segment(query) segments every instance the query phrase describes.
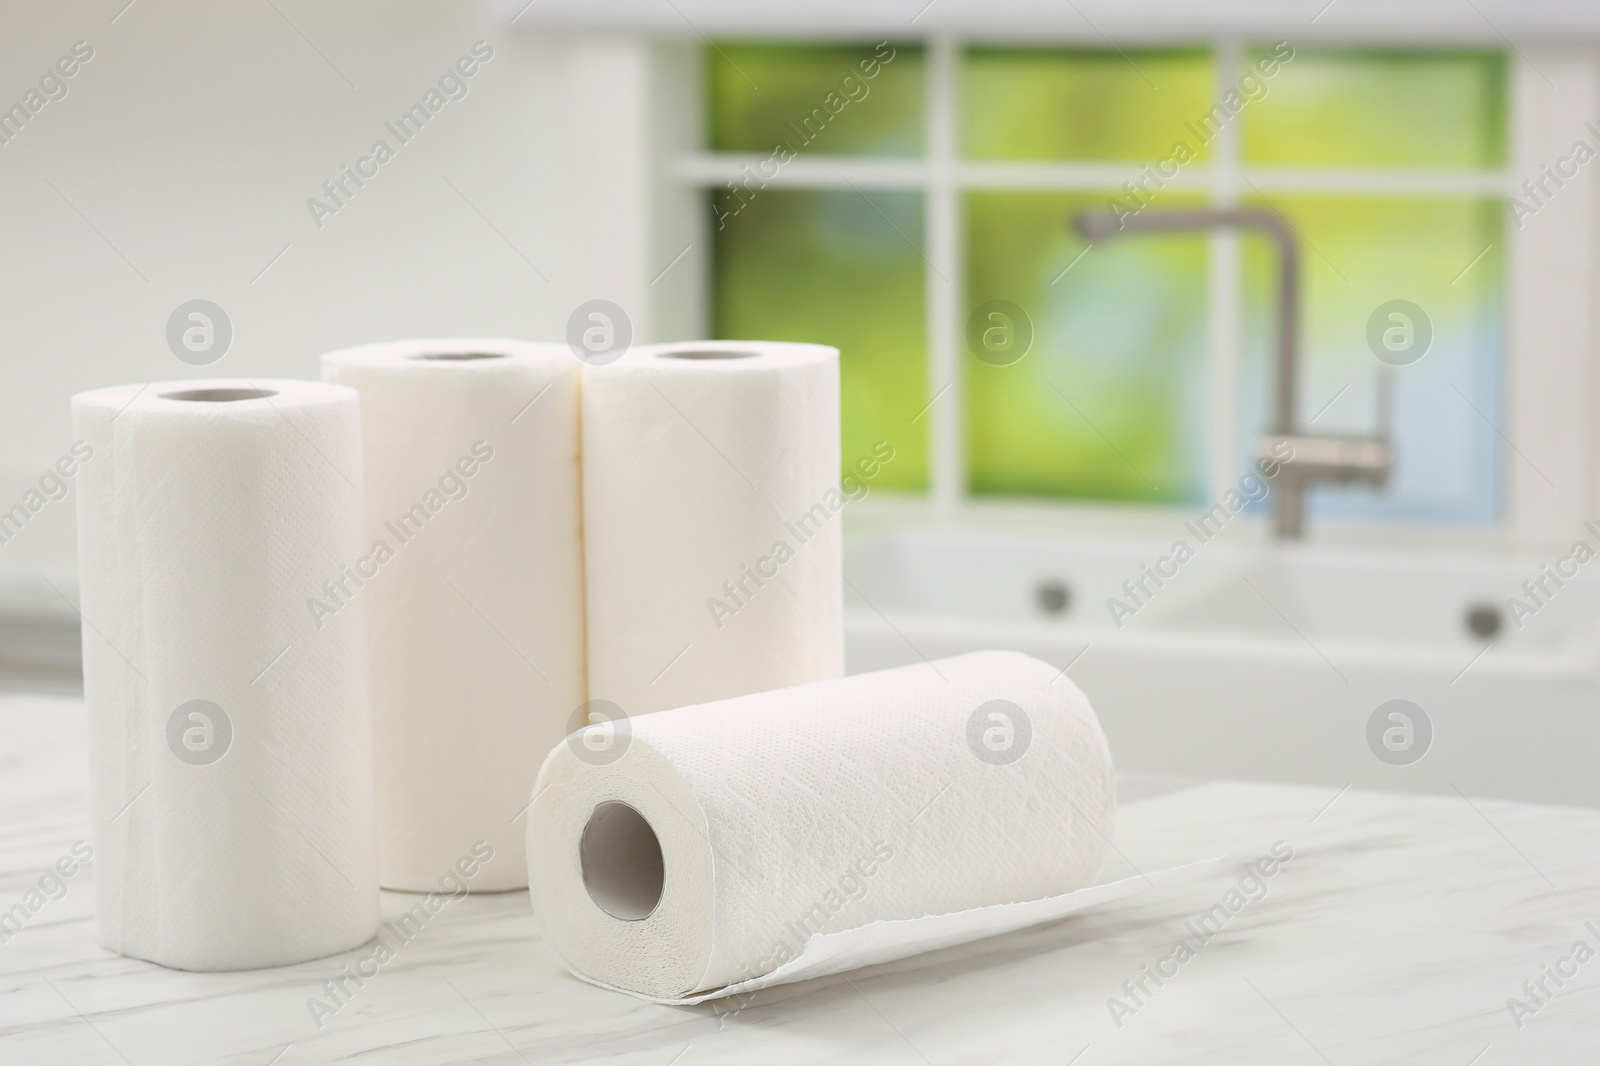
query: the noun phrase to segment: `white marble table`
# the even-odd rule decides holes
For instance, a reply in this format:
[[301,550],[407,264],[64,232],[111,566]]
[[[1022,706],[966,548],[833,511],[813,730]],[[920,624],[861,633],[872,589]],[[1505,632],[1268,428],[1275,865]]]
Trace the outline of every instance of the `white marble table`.
[[[1600,949],[1600,811],[1361,791],[1126,778],[1111,877],[1226,852],[1228,861],[1204,879],[1040,928],[843,976],[765,990],[750,998],[683,1008],[650,1005],[573,980],[544,949],[525,892],[468,898],[447,908],[319,1030],[306,1003],[355,953],[281,969],[218,975],[186,974],[111,955],[94,944],[88,868],[0,949],[0,1064],[296,1066],[303,1063],[488,1064],[607,1062],[681,1066],[712,1062],[1069,1063],[1475,1064],[1600,1062],[1600,959],[1565,963],[1578,939]],[[88,830],[82,706],[57,697],[0,697],[0,911],[9,907]],[[1191,959],[1164,962],[1197,915],[1216,904],[1278,840],[1294,853]],[[1578,971],[1518,1026],[1506,1003],[1544,976],[1546,966]],[[1176,973],[1134,1000],[1123,990],[1147,965]],[[402,911],[415,897],[385,893],[385,913]]]

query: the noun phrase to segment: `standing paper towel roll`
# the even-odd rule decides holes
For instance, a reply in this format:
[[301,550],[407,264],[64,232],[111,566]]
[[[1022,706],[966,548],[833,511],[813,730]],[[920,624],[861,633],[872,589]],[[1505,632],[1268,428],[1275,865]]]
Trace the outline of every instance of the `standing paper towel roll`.
[[523,816],[539,761],[563,737],[584,699],[582,571],[578,455],[579,361],[564,347],[491,339],[440,339],[379,344],[327,354],[323,359],[324,377],[360,392],[366,475],[366,553],[352,566],[369,606],[379,807],[381,881],[384,887],[427,892],[482,840],[495,850],[468,887],[478,892],[526,887]]
[[879,962],[1056,918],[1138,887],[1122,883],[1081,891],[1101,870],[1114,822],[1113,766],[1103,734],[1087,699],[1059,670],[1017,652],[981,653],[675,710],[578,732],[550,753],[540,772],[528,824],[531,896],[548,942],[571,971],[589,981],[662,1001],[693,1001]]
[[816,345],[724,341],[637,347],[612,364],[586,366],[583,391],[584,533],[587,573],[588,695],[633,715],[836,677],[843,672],[838,350]]
[[372,937],[378,923],[371,737],[361,604],[351,602],[319,622],[307,602],[361,552],[358,398],[352,390],[308,381],[175,381],[97,390],[73,398],[73,427],[90,451],[79,476],[78,514],[86,703],[89,714],[97,930],[107,949],[185,970],[229,970],[295,963],[351,948]]

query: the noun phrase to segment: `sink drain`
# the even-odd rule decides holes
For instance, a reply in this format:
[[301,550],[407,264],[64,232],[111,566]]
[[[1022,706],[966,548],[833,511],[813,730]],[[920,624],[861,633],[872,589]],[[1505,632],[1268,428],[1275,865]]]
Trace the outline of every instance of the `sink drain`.
[[1062,581],[1053,578],[1040,580],[1036,585],[1035,594],[1036,602],[1044,613],[1051,615],[1063,614],[1071,604],[1071,588]]
[[1479,603],[1469,607],[1465,614],[1464,622],[1468,631],[1479,638],[1490,639],[1498,635],[1503,626],[1503,619],[1499,608],[1493,604]]

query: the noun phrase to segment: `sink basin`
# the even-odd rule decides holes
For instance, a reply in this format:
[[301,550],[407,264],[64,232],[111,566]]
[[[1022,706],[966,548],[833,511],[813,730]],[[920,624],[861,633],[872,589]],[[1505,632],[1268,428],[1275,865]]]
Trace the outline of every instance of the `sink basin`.
[[[1591,765],[1600,747],[1600,581],[1582,571],[1534,602],[1522,583],[1543,577],[1540,561],[1502,555],[1338,548],[1309,543],[1207,543],[1181,563],[1171,555],[1172,541],[1083,539],[951,529],[891,532],[851,541],[846,550],[847,663],[853,673],[990,647],[1016,648],[1058,665],[1087,692],[1100,715],[1120,767],[1136,771],[1360,786],[1600,806],[1600,778]],[[1428,738],[1416,759],[1401,764],[1385,759],[1369,736],[1369,721],[1391,700],[1409,700],[1427,720]],[[1512,596],[1537,610],[1514,619],[1506,606]]]
[[1488,645],[1496,652],[1568,652],[1580,655],[1586,647],[1600,647],[1600,583],[1571,581],[1557,589],[1552,580],[1547,605],[1531,616],[1512,617],[1505,604],[1512,596],[1532,605],[1519,585],[1538,573],[1537,564],[1455,558],[1421,559],[1398,554],[1336,552],[1301,545],[1269,548],[1264,558],[1237,560],[1185,587],[1174,581],[1170,596],[1156,595],[1136,618],[1160,629],[1262,637],[1321,645],[1326,642],[1358,656],[1396,649],[1474,655]]

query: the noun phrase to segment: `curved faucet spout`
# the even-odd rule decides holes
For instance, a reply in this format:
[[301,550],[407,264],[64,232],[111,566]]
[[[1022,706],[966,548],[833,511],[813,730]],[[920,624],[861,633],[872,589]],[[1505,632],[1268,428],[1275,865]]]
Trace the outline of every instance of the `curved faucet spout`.
[[1392,465],[1387,418],[1387,379],[1380,379],[1380,430],[1376,437],[1301,436],[1296,430],[1295,400],[1298,368],[1299,254],[1295,232],[1284,217],[1273,211],[1257,208],[1183,208],[1120,214],[1087,210],[1072,217],[1073,229],[1091,244],[1106,241],[1124,232],[1173,232],[1223,228],[1250,229],[1268,234],[1276,242],[1279,254],[1279,316],[1275,420],[1273,428],[1258,443],[1263,472],[1275,469],[1274,511],[1276,535],[1282,539],[1302,536],[1306,487],[1318,482],[1364,482],[1379,488],[1386,484]]
[[1272,432],[1287,438],[1296,434],[1295,401],[1298,369],[1299,253],[1295,233],[1285,219],[1278,212],[1257,208],[1186,208],[1145,211],[1119,216],[1107,211],[1085,210],[1073,217],[1073,229],[1089,243],[1099,243],[1125,232],[1174,232],[1224,228],[1249,229],[1265,233],[1275,240],[1279,256],[1278,327],[1275,423]]

